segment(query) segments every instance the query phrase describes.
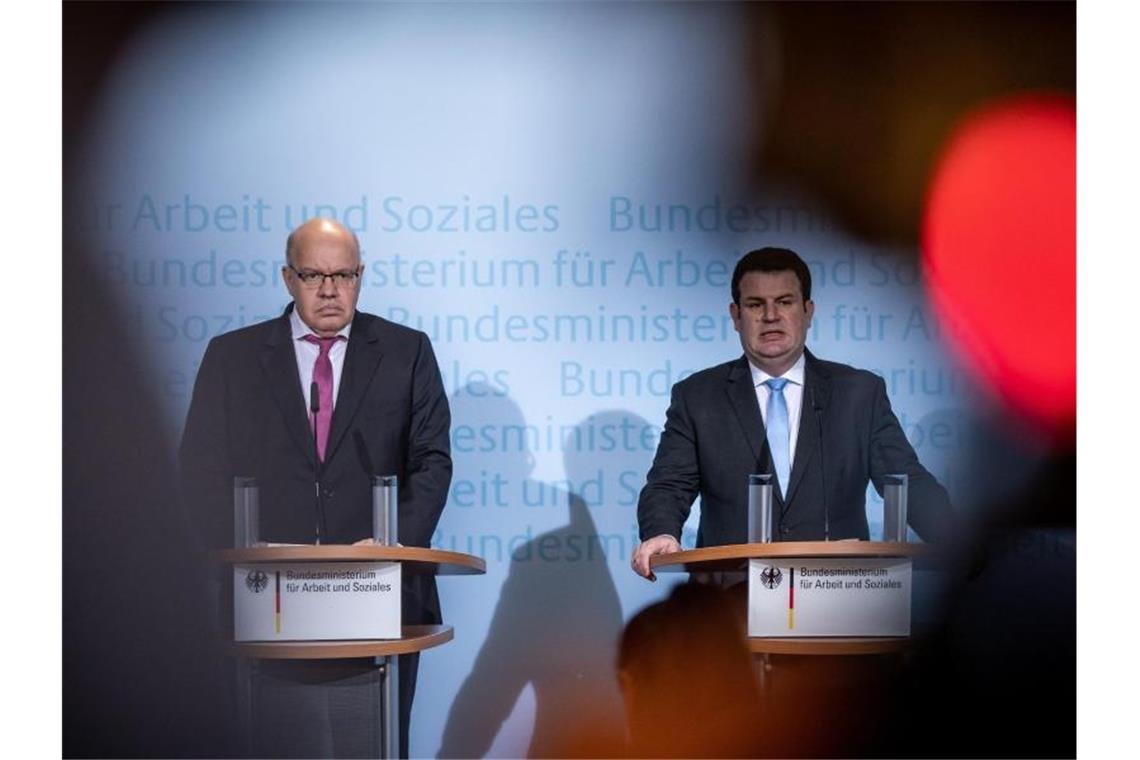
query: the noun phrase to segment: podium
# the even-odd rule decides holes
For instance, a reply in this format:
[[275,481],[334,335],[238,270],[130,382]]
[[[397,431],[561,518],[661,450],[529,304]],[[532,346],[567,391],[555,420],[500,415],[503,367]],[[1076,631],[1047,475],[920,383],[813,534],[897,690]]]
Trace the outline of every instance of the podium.
[[[759,744],[746,750],[753,757],[874,757],[897,745],[897,732],[906,728],[894,722],[900,698],[905,700],[909,683],[908,656],[911,643],[910,573],[915,564],[921,569],[935,549],[922,544],[860,541],[809,541],[741,544],[696,549],[651,557],[650,567],[655,573],[688,572],[730,590],[730,603],[739,615],[746,596],[768,595],[768,600],[750,609],[748,637],[737,645],[751,651],[758,705],[751,719],[755,735],[744,737]],[[757,608],[765,617],[757,627]]]
[[[806,541],[741,544],[710,547],[654,556],[650,561],[650,569],[656,572],[723,573],[747,573],[750,561],[793,562],[800,560],[913,560],[927,555],[928,547],[922,544],[860,541]],[[748,642],[751,652],[766,657],[770,655],[876,655],[897,653],[906,650],[910,636],[842,636],[813,635],[809,636],[749,636]]]
[[[446,625],[402,626],[400,638],[360,640],[303,640],[229,642],[226,650],[239,661],[239,698],[246,709],[245,724],[250,727],[252,720],[249,711],[252,701],[248,669],[240,666],[251,659],[288,660],[311,660],[353,658],[373,658],[379,675],[381,698],[378,757],[391,758],[399,755],[398,655],[416,653],[442,645],[453,639],[453,628]],[[285,565],[301,567],[314,563],[350,563],[373,562],[399,563],[402,574],[472,575],[485,573],[485,561],[479,557],[455,552],[412,547],[380,545],[305,545],[301,546],[268,546],[223,550],[216,553],[216,558],[227,565]]]

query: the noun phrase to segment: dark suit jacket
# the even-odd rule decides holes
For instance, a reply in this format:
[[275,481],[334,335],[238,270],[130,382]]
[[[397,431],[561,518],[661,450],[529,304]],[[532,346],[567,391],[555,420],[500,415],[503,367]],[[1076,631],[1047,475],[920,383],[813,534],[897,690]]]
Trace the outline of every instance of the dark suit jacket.
[[[314,442],[300,383],[287,310],[284,316],[216,337],[209,343],[198,373],[181,445],[183,494],[211,549],[233,546],[233,477],[250,475],[258,480],[262,541],[312,544],[315,540],[317,467]],[[324,464],[319,475],[327,524],[323,543],[349,543],[372,536],[370,474],[398,475],[398,535],[402,545],[427,547],[446,500],[452,469],[449,447],[450,413],[438,366],[427,335],[359,311],[352,323]],[[404,574],[404,623],[440,623],[434,578]],[[370,461],[365,462],[353,434],[362,434]]]
[[[805,351],[805,384],[796,450],[785,499],[775,490],[775,540],[819,540],[825,538],[825,509],[831,539],[869,538],[864,504],[868,479],[881,494],[883,475],[901,473],[909,474],[908,521],[925,541],[944,533],[952,514],[946,490],[922,467],[891,409],[883,380],[870,372],[820,360]],[[747,542],[748,474],[773,472],[764,426],[746,357],[705,370],[674,385],[664,431],[637,508],[642,540],[665,533],[678,537],[697,493],[703,498],[697,547]]]

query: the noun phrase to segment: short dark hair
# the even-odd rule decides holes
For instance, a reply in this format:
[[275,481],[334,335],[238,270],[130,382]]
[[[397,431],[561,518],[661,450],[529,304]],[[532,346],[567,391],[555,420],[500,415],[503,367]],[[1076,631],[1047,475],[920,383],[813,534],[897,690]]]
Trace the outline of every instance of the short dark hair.
[[739,306],[740,300],[740,281],[746,273],[754,271],[769,272],[792,271],[798,279],[801,285],[803,300],[807,303],[811,298],[811,270],[798,254],[789,249],[773,247],[765,247],[748,252],[737,262],[732,276],[731,291],[733,302]]

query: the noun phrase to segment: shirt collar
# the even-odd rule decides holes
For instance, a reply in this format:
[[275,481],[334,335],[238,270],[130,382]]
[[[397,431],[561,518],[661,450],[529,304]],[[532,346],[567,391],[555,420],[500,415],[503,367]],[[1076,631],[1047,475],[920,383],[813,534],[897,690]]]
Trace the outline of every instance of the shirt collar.
[[[806,350],[800,356],[788,371],[781,376],[796,385],[803,386],[804,382]],[[774,376],[769,374],[757,367],[749,361],[749,366],[755,388]]]
[[[292,337],[295,340],[301,340],[304,336],[316,334],[308,325],[302,321],[295,307],[290,310],[290,322]],[[336,335],[343,336],[347,341],[350,336],[352,321],[351,319]]]

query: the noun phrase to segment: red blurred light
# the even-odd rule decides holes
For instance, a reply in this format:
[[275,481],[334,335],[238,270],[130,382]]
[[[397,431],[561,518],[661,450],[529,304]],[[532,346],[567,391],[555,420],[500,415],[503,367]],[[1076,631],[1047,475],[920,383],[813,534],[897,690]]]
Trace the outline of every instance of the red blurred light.
[[923,225],[923,254],[935,307],[956,349],[1007,407],[1057,437],[1074,430],[1076,411],[1076,115],[1074,102],[1069,98],[1034,96],[1004,100],[971,116],[956,130],[938,164],[928,196]]

